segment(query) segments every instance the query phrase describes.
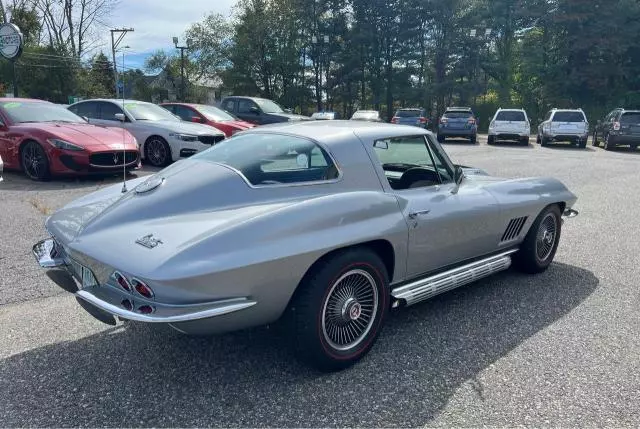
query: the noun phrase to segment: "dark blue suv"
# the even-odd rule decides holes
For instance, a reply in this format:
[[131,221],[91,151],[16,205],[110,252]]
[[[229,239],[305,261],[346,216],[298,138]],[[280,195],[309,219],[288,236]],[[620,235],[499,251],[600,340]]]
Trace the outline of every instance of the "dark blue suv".
[[395,114],[391,120],[391,123],[405,125],[409,125],[421,127],[421,128],[430,129],[430,121],[428,117],[426,117],[425,109],[419,108],[402,108],[397,110]]
[[465,107],[449,107],[439,120],[437,137],[439,142],[443,142],[448,138],[463,138],[468,139],[474,145],[477,140],[477,121],[474,113],[471,108]]

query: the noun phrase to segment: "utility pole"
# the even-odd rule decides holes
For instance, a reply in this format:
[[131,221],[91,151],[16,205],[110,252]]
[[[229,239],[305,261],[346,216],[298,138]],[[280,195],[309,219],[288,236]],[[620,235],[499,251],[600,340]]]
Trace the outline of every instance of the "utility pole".
[[[119,29],[111,29],[112,54],[114,71],[115,89],[116,99],[119,95],[118,80],[118,71],[116,65],[116,50],[119,45],[127,32],[132,32],[135,30],[132,28],[123,28]],[[118,37],[116,40],[114,35],[118,32]],[[124,93],[124,87],[123,90]]]
[[180,90],[181,100],[179,100],[185,102],[185,85],[184,64],[184,51],[189,49],[192,40],[188,39],[187,40],[186,46],[178,46],[179,41],[177,37],[173,37],[173,41],[176,48],[180,50],[181,54],[181,92]]

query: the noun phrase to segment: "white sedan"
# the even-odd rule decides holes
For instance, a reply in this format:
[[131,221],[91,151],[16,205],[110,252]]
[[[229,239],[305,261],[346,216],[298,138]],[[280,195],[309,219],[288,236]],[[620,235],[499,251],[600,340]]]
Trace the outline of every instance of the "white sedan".
[[108,126],[123,127],[135,136],[140,145],[141,157],[152,165],[162,167],[180,159],[188,157],[225,139],[224,133],[212,127],[200,124],[186,122],[161,107],[151,103],[132,100],[102,99],[80,101],[68,107],[74,113],[85,118],[92,124]]

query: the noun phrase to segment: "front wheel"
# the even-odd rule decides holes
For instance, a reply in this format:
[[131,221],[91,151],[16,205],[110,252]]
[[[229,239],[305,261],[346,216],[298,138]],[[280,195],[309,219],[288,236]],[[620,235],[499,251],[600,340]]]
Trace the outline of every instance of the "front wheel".
[[514,266],[525,273],[539,273],[545,271],[552,262],[555,255],[561,234],[561,229],[562,223],[560,210],[557,205],[551,205],[544,209],[536,219],[530,228],[518,252],[513,257]]
[[367,248],[355,248],[338,253],[326,260],[322,261],[307,274],[301,283],[290,307],[293,335],[297,353],[304,360],[321,370],[332,371],[346,368],[360,360],[372,347],[381,329],[389,309],[390,292],[387,270],[378,256]]
[[587,139],[583,139],[578,142],[578,147],[581,148],[586,148],[587,143]]
[[169,164],[171,160],[171,150],[167,142],[162,137],[153,136],[148,139],[145,144],[145,158],[150,164],[156,167],[163,167]]
[[529,144],[529,137],[521,137],[520,141],[521,145],[526,146],[530,145]]
[[50,178],[50,168],[49,161],[45,152],[41,145],[34,141],[29,141],[20,149],[20,157],[23,170],[30,179],[38,181],[43,181]]
[[592,142],[592,145],[596,147],[599,147],[599,145],[597,131],[594,131]]
[[472,144],[476,144],[477,140],[477,136],[475,135],[473,135],[470,139],[470,143]]
[[495,137],[491,135],[489,135],[487,139],[487,144],[489,145],[493,145],[495,142]]

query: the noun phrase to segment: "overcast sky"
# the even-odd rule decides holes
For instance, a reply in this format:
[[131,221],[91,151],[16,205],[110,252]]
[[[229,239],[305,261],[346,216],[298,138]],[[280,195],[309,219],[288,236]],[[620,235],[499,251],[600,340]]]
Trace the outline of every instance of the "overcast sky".
[[[134,28],[135,32],[127,33],[120,46],[130,46],[129,52],[125,57],[125,67],[142,67],[145,58],[151,53],[159,49],[173,49],[172,37],[176,36],[181,38],[189,25],[202,19],[211,12],[221,13],[226,16],[231,15],[232,7],[238,0],[122,0],[109,20],[113,28]],[[110,54],[110,40],[109,38],[104,49],[106,54]],[[111,38],[108,31],[105,27],[106,37]],[[118,55],[117,61],[120,65],[121,59]]]

